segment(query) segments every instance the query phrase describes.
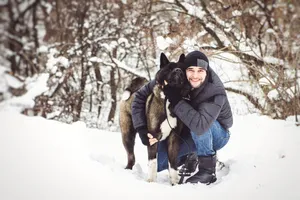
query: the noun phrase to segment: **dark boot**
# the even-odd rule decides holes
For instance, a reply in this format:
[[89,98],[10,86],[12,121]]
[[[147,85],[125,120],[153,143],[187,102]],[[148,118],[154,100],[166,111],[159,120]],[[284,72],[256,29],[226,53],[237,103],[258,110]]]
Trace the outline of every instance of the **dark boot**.
[[186,155],[181,158],[178,164],[178,166],[182,166],[182,168],[185,168],[185,171],[189,171],[187,172],[192,173],[196,170],[198,163],[198,157],[196,153],[193,153]]
[[213,156],[200,156],[198,157],[199,165],[198,164],[199,171],[191,177],[186,180],[186,183],[199,183],[209,184],[215,182],[217,179],[215,174],[216,162],[216,157],[215,155]]

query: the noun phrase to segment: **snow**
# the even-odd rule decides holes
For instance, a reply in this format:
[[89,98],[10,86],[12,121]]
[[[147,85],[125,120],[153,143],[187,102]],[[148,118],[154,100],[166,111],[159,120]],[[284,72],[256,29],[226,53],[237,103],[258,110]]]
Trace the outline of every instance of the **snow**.
[[156,42],[158,49],[160,49],[162,51],[169,47],[173,42],[171,38],[167,37],[168,38],[161,37],[163,36],[159,36],[156,38]]
[[147,79],[148,79],[147,74],[146,76],[146,72],[141,71],[137,71],[137,70],[130,67],[123,62],[117,59],[113,58],[113,60],[117,65],[118,67],[123,69],[130,73],[135,74],[141,77],[143,77]]
[[4,77],[2,77],[8,86],[12,87],[13,88],[17,88],[22,87],[23,83],[13,76],[9,75],[11,74],[3,73],[2,76]]
[[40,53],[47,53],[48,51],[48,47],[44,45],[41,46],[36,50]]
[[217,171],[218,182],[208,186],[200,184],[194,185],[190,184],[170,186],[167,170],[159,173],[157,183],[150,183],[146,182],[147,172],[147,152],[138,137],[136,141],[136,164],[133,170],[125,170],[126,154],[121,141],[121,133],[88,128],[82,121],[71,124],[65,124],[57,121],[49,120],[39,117],[28,117],[12,111],[0,110],[1,129],[0,136],[0,155],[1,159],[0,172],[0,199],[38,199],[70,199],[74,200],[89,199],[150,199],[167,197],[171,199],[196,198],[215,200],[224,199],[262,199],[279,200],[284,199],[295,200],[300,199],[300,194],[298,187],[300,180],[300,162],[298,154],[300,143],[299,127],[295,126],[293,121],[273,120],[265,116],[259,116],[255,114],[242,116],[234,115],[234,125],[231,130],[231,138],[228,144],[218,152],[219,159],[224,162],[227,167]]
[[103,62],[101,58],[97,57],[93,56],[95,57],[91,57],[89,60],[89,61],[94,62],[99,62],[97,63]]
[[239,10],[235,10],[232,12],[232,16],[237,17],[242,15],[242,14]]
[[[23,96],[6,99],[0,103],[0,119],[1,125],[0,138],[0,155],[1,159],[0,172],[0,199],[11,200],[70,199],[74,200],[113,199],[161,199],[165,196],[173,200],[188,198],[199,198],[212,200],[229,199],[296,200],[300,199],[300,193],[298,189],[300,180],[300,162],[298,153],[300,144],[300,128],[295,125],[295,121],[292,116],[285,120],[273,120],[269,117],[250,114],[249,110],[255,110],[247,105],[244,97],[227,93],[234,113],[234,124],[231,130],[231,138],[228,144],[218,152],[219,160],[225,163],[226,167],[217,171],[218,182],[208,186],[200,184],[194,185],[190,184],[171,186],[169,182],[168,171],[160,172],[156,183],[148,183],[146,179],[148,171],[147,160],[147,150],[137,137],[135,150],[136,154],[136,164],[133,170],[124,170],[127,161],[125,149],[122,144],[120,132],[87,128],[85,123],[79,122],[68,124],[39,117],[30,117],[19,114],[24,108],[29,108],[33,106],[35,97],[48,90],[47,86],[48,74],[42,74],[25,80],[27,92]],[[222,61],[222,56],[216,56],[211,59],[210,64],[224,82],[225,86],[233,86],[235,81],[241,76],[242,72],[240,64],[237,59],[228,55],[222,55],[226,58],[236,60],[235,64],[228,64]],[[63,62],[54,56],[55,51],[51,51],[48,64],[49,70],[56,71],[56,64],[60,63],[67,67],[68,61]],[[10,78],[0,82],[0,88],[6,88],[20,84],[17,79]],[[114,58],[120,68],[131,69],[124,63]],[[8,76],[2,66],[0,72],[1,77]],[[101,62],[100,58],[94,57],[89,61],[96,62]],[[239,86],[247,91],[248,87],[242,84]],[[132,69],[135,74],[140,73]]]
[[48,59],[46,65],[48,70],[49,70],[53,73],[55,73],[57,69],[57,65],[60,64],[64,67],[67,68],[69,67],[70,63],[68,59],[66,57],[62,56],[55,57],[55,53],[56,54],[58,53],[56,49],[50,49],[50,54],[49,52]]
[[[17,97],[13,97],[4,101],[0,102],[0,110],[12,110],[20,112],[24,110],[26,108],[32,108],[34,105],[34,101],[35,97],[39,95],[48,90],[47,81],[49,77],[49,74],[43,73],[39,74],[32,77],[29,77],[25,80],[27,92],[22,96]],[[16,79],[10,79],[10,83],[11,85],[15,85],[19,83],[20,82]],[[5,84],[0,82],[0,87],[5,86]]]
[[5,6],[6,5],[8,0],[0,0],[0,4],[1,6]]

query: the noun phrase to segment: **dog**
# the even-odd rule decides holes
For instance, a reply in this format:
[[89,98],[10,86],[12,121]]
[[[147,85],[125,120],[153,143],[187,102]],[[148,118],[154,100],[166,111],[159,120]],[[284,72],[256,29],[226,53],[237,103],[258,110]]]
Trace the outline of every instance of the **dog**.
[[[146,112],[148,131],[156,138],[161,141],[166,139],[168,144],[169,175],[171,184],[174,185],[178,183],[179,179],[177,171],[177,158],[179,149],[180,139],[177,135],[181,134],[184,125],[173,113],[168,101],[165,101],[165,96],[163,92],[163,88],[167,84],[180,90],[181,96],[186,96],[188,90],[185,87],[187,80],[185,73],[182,69],[185,56],[183,53],[177,62],[170,62],[164,53],[161,53],[160,60],[160,70],[156,73],[155,78],[156,83],[154,87],[153,92],[148,98],[146,104]],[[135,92],[145,84],[147,83],[147,80],[143,78],[135,78],[132,82],[125,90],[122,101],[120,103],[120,127],[122,135],[122,141],[127,153],[128,162],[127,163],[126,169],[132,169],[135,163],[134,146],[136,132],[133,126],[131,113],[131,105],[134,98]],[[157,143],[151,146],[148,146],[148,159],[149,165],[148,182],[155,182],[157,175]]]

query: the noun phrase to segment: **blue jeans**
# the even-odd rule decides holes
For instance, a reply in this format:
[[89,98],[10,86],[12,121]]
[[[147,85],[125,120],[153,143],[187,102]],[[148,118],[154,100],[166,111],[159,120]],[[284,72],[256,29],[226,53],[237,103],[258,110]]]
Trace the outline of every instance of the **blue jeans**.
[[[203,134],[199,136],[192,132],[191,133],[191,137],[185,139],[185,142],[181,143],[180,147],[177,161],[178,163],[188,154],[196,151],[198,156],[206,156],[215,155],[217,151],[224,147],[227,144],[230,137],[230,133],[223,128],[218,121],[214,121],[210,128]],[[158,172],[163,170],[168,169],[168,163],[167,144],[165,140],[158,143]]]

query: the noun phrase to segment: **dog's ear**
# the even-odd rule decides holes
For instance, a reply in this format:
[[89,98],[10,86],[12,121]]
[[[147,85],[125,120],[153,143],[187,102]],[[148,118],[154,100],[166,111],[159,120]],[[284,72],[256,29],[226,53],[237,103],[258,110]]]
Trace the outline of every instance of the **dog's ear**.
[[183,63],[185,59],[185,54],[181,54],[179,58],[179,61],[177,61]]
[[168,59],[164,53],[161,53],[160,58],[160,68],[162,68],[168,64],[170,63]]

